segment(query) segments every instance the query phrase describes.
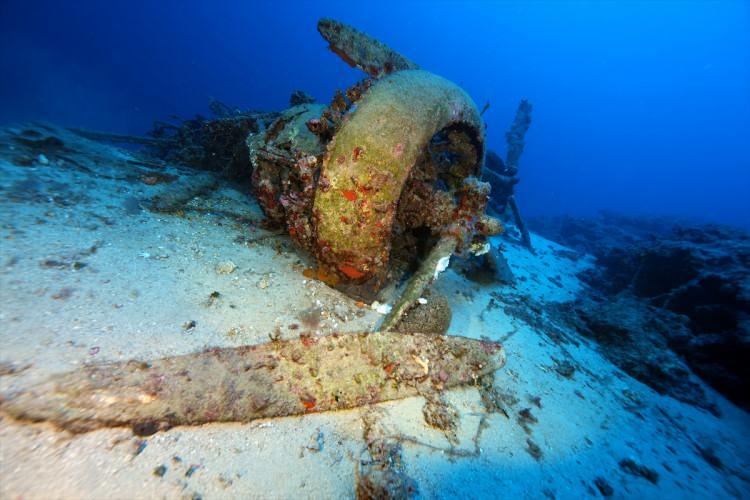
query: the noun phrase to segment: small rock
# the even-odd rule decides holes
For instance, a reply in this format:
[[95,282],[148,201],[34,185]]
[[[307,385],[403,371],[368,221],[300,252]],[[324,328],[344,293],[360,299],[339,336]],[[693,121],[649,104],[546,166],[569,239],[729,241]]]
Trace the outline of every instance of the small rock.
[[424,304],[418,299],[418,304],[410,309],[396,326],[394,330],[402,332],[415,332],[426,333],[436,335],[445,335],[451,323],[452,315],[450,304],[447,298],[442,294],[433,290],[428,290],[422,298]]
[[659,475],[657,472],[644,465],[637,463],[630,458],[621,460],[618,464],[623,471],[629,474],[642,477],[654,484],[658,484]]
[[543,455],[541,448],[531,439],[527,439],[527,446],[526,450],[536,461],[540,461]]
[[73,293],[73,289],[68,287],[64,287],[58,292],[57,292],[51,296],[52,299],[59,300],[66,300],[71,297],[72,297]]
[[380,464],[363,466],[356,483],[356,498],[365,499],[413,498],[417,496],[418,492],[418,487],[416,482],[405,473],[394,468]]
[[517,418],[519,425],[521,425],[527,434],[531,433],[530,425],[538,423],[538,419],[533,415],[530,408],[525,408],[518,412],[518,418]]
[[568,360],[559,361],[561,360],[553,358],[554,365],[553,369],[561,376],[567,379],[571,379],[576,371],[575,365]]
[[319,430],[311,437],[310,442],[306,447],[306,449],[312,452],[319,452],[323,451],[324,445],[324,435],[322,431]]
[[371,309],[379,313],[380,314],[384,315],[388,314],[391,310],[392,306],[388,304],[382,304],[378,301],[374,301],[371,305]]
[[153,475],[159,477],[163,477],[166,473],[168,468],[164,465],[160,465],[153,470]]
[[47,165],[50,163],[48,158],[43,154],[39,154],[37,158],[38,163],[42,165]]
[[205,307],[210,307],[216,304],[220,297],[221,297],[221,293],[217,291],[212,291],[209,295],[206,301],[205,301],[201,304]]
[[236,270],[237,265],[231,261],[225,261],[217,264],[215,270],[217,274],[221,275],[225,275],[230,274]]
[[605,479],[601,477],[597,477],[594,481],[595,485],[601,494],[605,497],[611,497],[614,493],[614,489]]
[[723,470],[724,466],[720,458],[716,454],[715,450],[711,447],[707,446],[705,447],[695,444],[694,446],[699,453],[702,458],[713,467],[719,470]]

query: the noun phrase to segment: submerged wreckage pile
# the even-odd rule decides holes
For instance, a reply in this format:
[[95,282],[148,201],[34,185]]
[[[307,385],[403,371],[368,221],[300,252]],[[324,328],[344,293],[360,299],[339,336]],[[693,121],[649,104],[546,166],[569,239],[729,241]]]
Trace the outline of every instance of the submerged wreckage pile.
[[491,182],[482,182],[485,153],[484,127],[479,111],[469,96],[455,84],[426,71],[378,41],[339,22],[323,18],[317,27],[335,54],[371,76],[343,92],[338,91],[328,107],[294,94],[291,107],[281,113],[271,124],[248,137],[253,190],[271,224],[285,229],[296,244],[316,259],[315,277],[355,297],[372,301],[386,284],[397,282],[414,266],[420,266],[406,285],[402,295],[383,324],[384,329],[395,328],[422,295],[429,283],[446,267],[452,255],[486,254],[489,248],[486,238],[504,230],[500,221],[486,213],[491,183],[498,187],[495,209],[512,209],[525,246],[532,247],[513,196],[518,160],[523,149],[523,137],[529,125],[531,106],[523,100],[509,135],[508,169],[499,161],[500,169],[485,171]]
[[227,178],[248,182],[265,215],[267,227],[287,232],[293,242],[316,262],[307,274],[360,300],[384,299],[384,289],[412,275],[382,328],[394,329],[454,255],[461,257],[479,255],[479,263],[495,273],[500,282],[514,281],[501,254],[491,251],[486,237],[503,232],[502,219],[513,218],[523,246],[534,252],[514,195],[514,187],[518,182],[518,165],[531,119],[531,104],[522,99],[507,137],[507,160],[486,149],[482,115],[489,103],[480,112],[470,97],[453,83],[427,71],[370,36],[332,19],[321,19],[317,28],[334,53],[369,76],[344,91],[337,91],[329,105],[320,104],[301,90],[292,95],[289,108],[280,112],[241,112],[212,99],[210,107],[216,119],[195,118],[176,125],[157,121],[149,138],[123,136],[76,130],[89,138],[146,144],[157,159],[220,173]]
[[[530,105],[523,100],[508,138],[509,150],[507,168],[495,154],[488,182],[482,181],[486,151],[482,117],[471,98],[455,84],[431,73],[368,36],[336,21],[324,19],[317,26],[333,52],[369,76],[344,92],[337,92],[329,106],[318,104],[301,91],[293,94],[290,108],[278,113],[242,113],[213,101],[214,120],[194,119],[175,126],[159,122],[150,138],[134,138],[81,130],[75,133],[97,140],[135,142],[148,146],[159,159],[220,172],[233,179],[251,178],[252,188],[267,218],[267,226],[282,229],[316,262],[315,277],[353,297],[368,300],[380,297],[388,284],[395,286],[409,276],[379,332],[310,337],[233,349],[216,349],[180,357],[89,366],[0,399],[2,410],[20,420],[49,422],[76,433],[107,426],[131,426],[137,434],[148,434],[177,425],[240,421],[354,407],[416,395],[426,396],[433,416],[442,390],[468,382],[491,388],[491,375],[505,363],[501,345],[491,342],[444,336],[451,318],[447,301],[427,288],[454,256],[478,255],[490,260],[488,237],[502,232],[501,220],[486,214],[491,182],[500,192],[493,205],[496,211],[513,210],[524,244],[530,247],[513,195],[519,158],[530,119]],[[408,321],[408,312],[423,314],[434,305],[436,321]],[[377,461],[373,452],[374,469],[388,476],[395,472]],[[430,297],[430,305],[422,306],[424,296]]]
[[[423,69],[373,38],[333,20],[322,19],[317,27],[334,53],[369,76],[336,96],[328,106],[319,104],[302,92],[294,92],[290,108],[278,113],[243,113],[214,101],[210,106],[217,118],[188,120],[176,125],[157,123],[150,137],[132,137],[75,129],[73,133],[96,140],[145,144],[157,159],[221,173],[232,180],[248,179],[271,228],[282,230],[316,262],[314,277],[358,300],[382,299],[385,291],[398,297],[378,332],[309,336],[246,347],[218,349],[161,359],[91,365],[0,397],[0,410],[20,421],[49,422],[70,432],[85,432],[104,427],[130,426],[136,434],[147,435],[179,425],[196,425],[211,422],[246,422],[256,419],[349,408],[418,395],[426,397],[425,420],[449,434],[456,424],[441,391],[463,384],[475,384],[491,402],[493,373],[504,365],[504,352],[500,343],[445,336],[451,316],[447,300],[428,287],[448,265],[451,256],[478,255],[488,267],[503,268],[489,248],[487,238],[504,230],[500,220],[486,213],[491,184],[499,191],[492,206],[498,214],[511,209],[525,245],[532,249],[513,196],[518,161],[530,119],[530,105],[523,100],[508,138],[509,150],[507,166],[493,153],[487,169],[484,124],[472,99],[460,87]],[[358,477],[358,494],[365,497],[404,496],[416,487],[396,466],[399,443],[377,438],[373,421],[365,426],[370,457]],[[152,202],[150,210],[163,213],[184,197],[165,194]],[[17,137],[18,147],[33,155],[37,142]],[[187,191],[195,196],[200,186]]]
[[[336,94],[330,106],[306,103],[287,109],[267,130],[250,136],[248,142],[253,169],[253,189],[267,216],[275,224],[286,228],[293,241],[316,258],[319,277],[350,295],[371,300],[389,279],[400,277],[409,256],[418,255],[419,245],[441,249],[445,257],[455,252],[466,252],[483,247],[484,237],[501,232],[500,222],[484,214],[490,187],[479,180],[484,158],[484,135],[480,114],[470,97],[454,84],[426,71],[360,33],[333,21],[323,20],[318,27],[336,53],[374,77]],[[443,238],[451,243],[435,244]],[[369,47],[361,52],[355,47]]]

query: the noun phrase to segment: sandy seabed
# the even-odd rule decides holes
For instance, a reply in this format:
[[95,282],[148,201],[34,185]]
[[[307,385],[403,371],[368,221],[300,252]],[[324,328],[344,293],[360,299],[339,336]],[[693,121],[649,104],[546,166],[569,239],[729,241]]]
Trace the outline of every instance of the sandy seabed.
[[[707,387],[723,416],[719,417],[657,393],[620,371],[601,355],[596,344],[557,324],[554,335],[541,326],[546,305],[572,301],[584,288],[575,275],[594,262],[532,234],[536,256],[500,237],[491,242],[502,247],[518,282],[515,286],[480,285],[449,268],[435,285],[450,301],[454,315],[449,334],[502,341],[507,353],[507,365],[496,373],[495,385],[507,404],[507,414],[487,414],[475,386],[448,391],[445,398],[459,411],[458,444],[424,422],[420,397],[351,410],[254,421],[248,424],[216,424],[176,428],[147,437],[134,436],[130,429],[115,428],[74,435],[45,424],[28,424],[3,417],[0,421],[0,499],[91,498],[353,498],[358,465],[368,450],[363,438],[363,414],[376,415],[381,431],[402,441],[403,470],[416,481],[421,498],[577,498],[601,495],[611,489],[614,497],[669,498],[750,498],[750,448],[746,445],[750,417]],[[156,168],[123,150],[91,142],[54,127],[42,130],[63,140],[64,147],[41,157],[19,159],[14,140],[24,129],[11,127],[0,132],[0,363],[0,393],[8,393],[87,363],[163,357],[194,352],[213,346],[228,347],[267,342],[270,334],[292,339],[302,332],[317,334],[375,330],[383,316],[302,273],[311,263],[293,248],[287,237],[261,229],[262,212],[248,194],[226,183],[171,215],[147,210],[148,201],[174,184],[158,176],[167,173],[186,183],[205,175],[176,167]],[[621,462],[643,466],[656,475],[639,474]]]

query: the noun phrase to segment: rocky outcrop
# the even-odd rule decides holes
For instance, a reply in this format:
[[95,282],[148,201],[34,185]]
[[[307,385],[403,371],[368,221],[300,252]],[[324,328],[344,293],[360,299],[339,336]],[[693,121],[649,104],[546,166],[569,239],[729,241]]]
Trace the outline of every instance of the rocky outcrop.
[[[554,224],[550,218],[534,225],[546,235],[581,251],[594,254],[598,265],[580,276],[590,285],[610,300],[615,300],[628,316],[652,317],[663,323],[674,325],[673,317],[681,317],[684,327],[663,329],[659,334],[666,342],[666,346],[682,357],[691,369],[728,398],[744,408],[750,408],[750,367],[747,362],[750,357],[750,235],[740,229],[716,225],[692,225],[670,224],[668,219],[643,220],[607,214],[596,219],[557,218]],[[648,328],[631,324],[644,337],[653,337]],[[620,295],[633,298],[626,305],[620,299]]]
[[549,239],[584,253],[599,256],[606,250],[614,248],[624,248],[646,239],[658,238],[670,233],[672,229],[679,221],[674,218],[665,217],[645,218],[627,216],[608,211],[600,211],[596,217],[552,216],[529,218],[529,226],[531,230]]
[[685,361],[669,348],[672,338],[690,336],[685,317],[652,307],[629,295],[625,294],[613,299],[601,297],[597,299],[586,298],[576,302],[574,309],[579,333],[598,342],[602,346],[605,356],[617,366],[634,378],[649,386],[658,392],[718,414],[716,406],[712,403]]

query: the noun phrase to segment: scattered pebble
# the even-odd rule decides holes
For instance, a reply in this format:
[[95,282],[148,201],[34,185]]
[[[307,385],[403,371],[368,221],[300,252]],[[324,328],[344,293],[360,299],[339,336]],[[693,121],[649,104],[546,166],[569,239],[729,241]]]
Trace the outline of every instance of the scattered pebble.
[[371,309],[383,315],[388,314],[391,310],[392,308],[393,307],[387,304],[382,304],[377,301],[375,301],[370,305]]
[[144,451],[147,446],[147,441],[143,440],[138,440],[136,449],[134,453],[134,457],[140,454]]
[[71,262],[52,259],[46,259],[40,262],[40,266],[44,268],[57,269],[62,269],[79,270],[87,266],[87,264],[83,262],[79,261],[73,261]]
[[225,261],[217,264],[215,270],[217,274],[222,275],[226,275],[230,274],[236,270],[238,266],[234,262],[230,261]]
[[571,362],[567,360],[561,361],[553,358],[554,364],[553,369],[561,376],[568,379],[572,378],[576,370],[575,366]]
[[541,460],[543,454],[541,448],[530,438],[526,440],[527,442],[527,446],[526,451],[537,461]]
[[25,364],[21,364],[17,362],[5,361],[0,361],[0,376],[15,374],[24,371],[33,365],[29,363]]
[[629,459],[622,459],[618,464],[623,471],[634,476],[639,476],[644,478],[653,484],[658,484],[659,474],[655,471],[644,465],[637,463],[633,460],[628,458]]
[[182,325],[182,326],[185,331],[187,331],[191,330],[195,328],[197,324],[195,320],[191,320],[186,322]]
[[595,485],[603,497],[611,497],[614,493],[614,489],[605,479],[601,477],[597,477],[594,481]]
[[68,287],[64,287],[59,291],[52,295],[51,298],[57,300],[66,300],[72,296],[73,294],[73,289]]
[[538,396],[533,396],[529,395],[528,397],[528,401],[533,404],[538,408],[541,409],[542,407],[541,398]]
[[530,425],[538,423],[538,419],[533,415],[530,408],[524,408],[518,412],[518,422],[523,428],[527,434],[531,433]]
[[323,451],[324,445],[324,435],[322,431],[318,430],[310,439],[310,443],[304,448],[312,452],[319,452]]
[[153,470],[153,475],[159,477],[163,477],[166,473],[168,468],[164,465],[160,465]]
[[42,165],[48,165],[50,162],[48,158],[43,154],[39,154],[37,158],[37,162]]
[[216,291],[212,291],[209,295],[206,301],[205,301],[201,304],[205,307],[210,307],[214,305],[221,296],[220,292]]
[[341,303],[336,303],[333,308],[333,313],[340,321],[347,322],[350,318],[350,310],[346,305]]

